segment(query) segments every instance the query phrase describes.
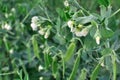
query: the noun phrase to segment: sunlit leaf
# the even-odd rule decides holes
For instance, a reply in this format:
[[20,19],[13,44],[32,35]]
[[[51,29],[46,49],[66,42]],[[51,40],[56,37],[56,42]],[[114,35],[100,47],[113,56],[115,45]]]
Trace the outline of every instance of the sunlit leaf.
[[79,78],[79,80],[86,80],[87,75],[87,71],[84,67],[81,71]]
[[102,27],[100,30],[101,36],[104,38],[109,38],[113,36],[114,34],[114,33],[111,29],[107,29]]
[[101,52],[103,56],[104,56],[108,55],[112,53],[112,49],[110,48],[106,48],[101,51]]

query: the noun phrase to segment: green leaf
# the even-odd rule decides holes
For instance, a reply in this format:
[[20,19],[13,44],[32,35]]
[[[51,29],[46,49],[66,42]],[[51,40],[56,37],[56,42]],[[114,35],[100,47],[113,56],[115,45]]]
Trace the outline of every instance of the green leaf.
[[79,77],[79,80],[86,80],[87,72],[87,71],[84,67],[81,71],[81,73]]
[[114,33],[111,29],[107,29],[103,27],[101,29],[100,27],[100,32],[102,37],[105,38],[109,38],[113,36],[114,34]]
[[92,15],[89,16],[81,17],[75,18],[76,23],[83,24],[89,23],[90,22],[96,19],[97,18]]
[[92,26],[94,27],[91,27],[90,32],[90,36],[94,38],[94,36],[97,30],[97,23],[94,21],[92,21]]
[[59,8],[56,9],[56,10],[58,14],[62,19],[67,20],[67,17],[63,9]]
[[103,5],[107,7],[109,4],[110,0],[97,0],[100,5]]
[[76,53],[78,54],[73,67],[72,71],[68,80],[74,80],[74,78],[78,69],[79,64],[80,60],[80,56],[81,54],[80,53],[81,49],[78,49],[80,50]]
[[112,53],[112,49],[110,48],[106,48],[102,50],[101,53],[103,56],[106,56]]
[[56,28],[57,32],[60,32],[61,21],[59,16],[57,19],[57,20],[55,28]]
[[72,42],[67,49],[67,51],[64,57],[64,61],[67,62],[69,61],[72,56],[73,56],[74,52],[76,46],[74,42]]
[[66,42],[64,38],[63,39],[63,35],[62,37],[58,32],[53,38],[53,39],[55,42],[61,44],[59,45],[64,45]]
[[103,5],[101,5],[100,8],[100,14],[102,18],[102,20],[105,18],[109,18],[111,15],[111,8],[113,7],[109,6],[107,8]]
[[89,50],[95,47],[96,46],[96,42],[91,36],[87,36],[84,40],[84,48],[87,50]]
[[90,80],[96,80],[97,76],[99,73],[99,71],[101,67],[101,63],[102,63],[104,58],[102,57],[99,62],[98,64],[93,71],[91,75]]
[[111,4],[112,2],[112,0],[108,0],[108,3]]
[[33,36],[32,41],[33,48],[34,52],[34,55],[38,58],[40,58],[39,53],[39,49],[37,41],[38,40],[34,37],[36,36]]
[[102,21],[105,17],[106,19],[106,7],[103,5],[101,5],[100,8],[100,14],[102,18]]
[[107,13],[107,17],[110,17],[111,16],[112,8],[113,7],[109,6],[108,6],[107,10],[108,8]]

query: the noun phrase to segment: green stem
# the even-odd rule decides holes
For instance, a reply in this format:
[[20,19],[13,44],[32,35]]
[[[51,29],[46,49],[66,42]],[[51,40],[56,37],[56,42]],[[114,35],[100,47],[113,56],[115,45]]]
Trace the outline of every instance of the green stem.
[[22,23],[26,22],[25,21],[29,16],[31,12],[34,8],[39,2],[39,0],[38,0],[28,13],[26,15],[21,22]]
[[79,6],[79,8],[83,10],[85,12],[90,15],[90,13],[85,9],[81,6],[80,6],[76,0],[74,0],[75,4]]
[[120,12],[120,9],[119,9],[113,13],[109,18],[113,17],[114,16],[118,13]]
[[16,73],[16,71],[12,71],[12,72],[5,73],[1,73],[0,76],[4,76],[9,75]]

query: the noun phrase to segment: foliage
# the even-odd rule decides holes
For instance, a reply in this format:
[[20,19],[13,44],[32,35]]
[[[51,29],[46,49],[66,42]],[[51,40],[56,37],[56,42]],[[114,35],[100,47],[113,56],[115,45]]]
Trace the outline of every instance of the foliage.
[[0,0],[0,80],[120,80],[120,72],[119,68],[120,64],[120,27],[119,29],[120,21],[120,14],[119,16],[120,11],[119,6],[120,8],[120,1],[118,0],[114,1],[112,0],[30,0]]

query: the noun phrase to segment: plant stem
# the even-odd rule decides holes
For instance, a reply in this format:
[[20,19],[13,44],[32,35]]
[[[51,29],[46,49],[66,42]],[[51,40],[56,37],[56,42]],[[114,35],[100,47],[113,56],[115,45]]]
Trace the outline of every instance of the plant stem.
[[120,12],[120,9],[119,9],[113,13],[109,18],[113,17],[114,16],[118,13]]

